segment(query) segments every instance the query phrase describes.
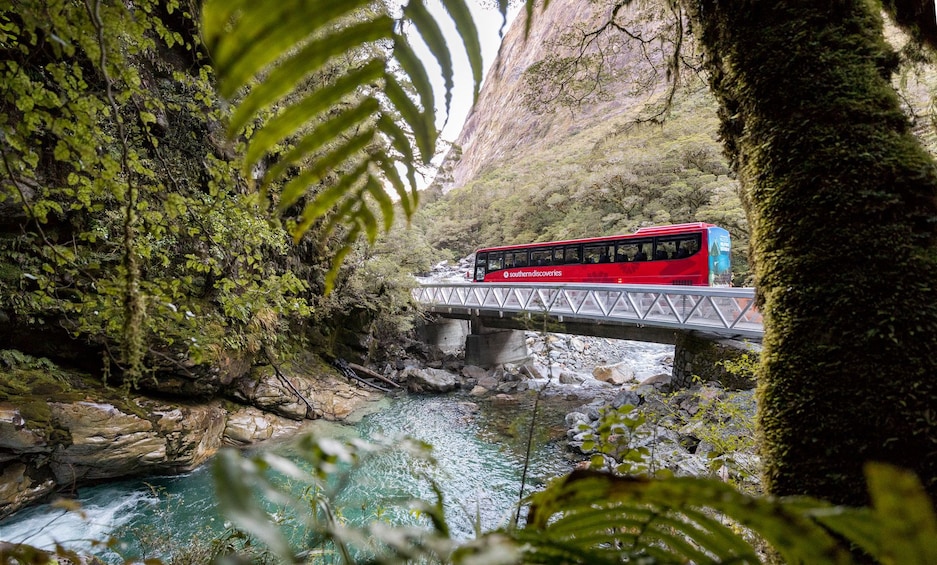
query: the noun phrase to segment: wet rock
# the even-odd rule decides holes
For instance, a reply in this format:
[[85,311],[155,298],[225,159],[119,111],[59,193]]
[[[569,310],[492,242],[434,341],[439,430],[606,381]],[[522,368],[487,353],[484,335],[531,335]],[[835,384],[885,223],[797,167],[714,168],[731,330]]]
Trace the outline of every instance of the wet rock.
[[622,385],[635,380],[635,372],[632,366],[626,362],[620,362],[612,365],[598,366],[593,370],[593,375],[596,380],[609,383],[615,385]]
[[443,393],[452,391],[456,389],[458,385],[454,374],[438,369],[427,368],[425,369],[410,369],[404,373],[409,391],[418,393],[423,392],[428,392]]
[[8,403],[0,403],[0,448],[6,448],[18,453],[35,453],[50,451],[45,434],[41,431],[33,430],[26,427],[26,421],[18,408]]
[[636,407],[642,403],[642,397],[632,390],[622,390],[614,398],[611,403],[612,408],[616,410],[620,409],[623,405],[630,405]]
[[55,487],[55,482],[52,477],[42,473],[26,464],[20,461],[4,462],[0,474],[0,519],[9,515],[19,509],[42,499],[53,492]]
[[585,381],[585,377],[577,373],[570,371],[562,371],[557,379],[560,384],[580,384]]
[[70,484],[82,480],[96,480],[135,475],[159,471],[188,471],[205,462],[217,449],[221,441],[225,413],[218,402],[199,405],[173,407],[137,401],[137,407],[149,417],[125,412],[111,404],[89,402],[51,404],[53,421],[70,435],[70,444],[57,446],[51,457],[50,468],[58,484]]
[[233,446],[242,447],[270,440],[280,439],[292,435],[302,427],[301,422],[264,412],[254,407],[246,407],[229,415],[226,421],[222,437],[224,444]]
[[519,400],[515,395],[503,394],[498,394],[491,398],[494,405],[513,405],[519,403]]
[[477,382],[484,378],[488,376],[488,371],[483,368],[473,365],[467,365],[461,368],[461,373],[465,378],[473,379]]

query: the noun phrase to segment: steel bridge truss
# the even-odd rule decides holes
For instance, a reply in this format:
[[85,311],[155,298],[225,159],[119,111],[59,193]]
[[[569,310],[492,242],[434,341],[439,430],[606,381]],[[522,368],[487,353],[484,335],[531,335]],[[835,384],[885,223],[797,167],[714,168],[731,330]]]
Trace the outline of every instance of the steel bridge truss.
[[657,327],[702,331],[726,336],[760,340],[763,334],[762,316],[754,307],[754,288],[738,288],[626,285],[563,284],[479,284],[425,284],[413,290],[414,299],[436,313],[487,316],[502,316],[507,313],[541,314],[555,317],[559,321],[589,321],[596,323]]

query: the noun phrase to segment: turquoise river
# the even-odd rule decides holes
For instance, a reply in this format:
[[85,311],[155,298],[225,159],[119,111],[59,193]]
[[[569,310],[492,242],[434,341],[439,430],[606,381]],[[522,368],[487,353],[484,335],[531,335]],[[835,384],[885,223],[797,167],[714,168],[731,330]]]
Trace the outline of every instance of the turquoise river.
[[[531,392],[518,403],[499,404],[466,396],[438,396],[408,395],[382,402],[377,410],[353,424],[312,422],[309,433],[340,440],[411,437],[431,444],[435,465],[394,449],[368,459],[364,464],[348,470],[348,479],[336,502],[344,520],[356,525],[376,519],[402,524],[415,520],[407,502],[413,499],[435,500],[428,477],[442,487],[448,521],[455,537],[465,539],[473,537],[476,521],[485,531],[505,525],[514,517],[520,489],[533,399]],[[216,538],[231,527],[217,510],[210,464],[186,475],[139,478],[82,488],[75,494],[82,511],[66,511],[49,504],[23,510],[0,524],[0,540],[51,549],[57,543],[78,551],[93,553],[109,564],[152,557],[167,559],[176,549]],[[569,470],[573,464],[565,449],[563,416],[584,401],[560,395],[543,401],[534,430],[526,493],[543,486],[548,480]],[[111,550],[94,542],[113,538],[120,541]],[[275,447],[289,455],[289,444]]]

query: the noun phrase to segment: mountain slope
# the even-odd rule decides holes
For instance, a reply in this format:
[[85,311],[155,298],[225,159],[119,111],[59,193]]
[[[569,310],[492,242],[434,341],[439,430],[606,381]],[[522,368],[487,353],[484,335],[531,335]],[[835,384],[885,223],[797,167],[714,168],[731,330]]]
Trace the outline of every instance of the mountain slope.
[[[464,185],[490,164],[517,156],[524,152],[550,146],[572,133],[614,121],[625,124],[648,104],[658,100],[665,87],[666,59],[672,46],[665,42],[650,45],[624,41],[621,34],[606,33],[585,50],[586,56],[580,65],[579,76],[561,86],[536,80],[536,90],[531,90],[531,72],[551,54],[576,52],[578,41],[586,31],[597,28],[610,17],[608,11],[584,0],[553,0],[546,10],[537,10],[528,37],[524,36],[526,16],[523,10],[511,25],[502,42],[498,57],[485,79],[477,104],[467,119],[453,149],[448,155],[438,182],[444,192]],[[663,25],[654,20],[659,14],[642,10],[620,15],[616,21],[642,31],[654,39],[666,32]],[[598,57],[602,58],[604,85],[585,84],[581,76],[595,70]],[[562,70],[555,65],[541,69],[544,73],[562,74]],[[559,64],[572,63],[565,57]],[[576,107],[559,107],[564,102]]]

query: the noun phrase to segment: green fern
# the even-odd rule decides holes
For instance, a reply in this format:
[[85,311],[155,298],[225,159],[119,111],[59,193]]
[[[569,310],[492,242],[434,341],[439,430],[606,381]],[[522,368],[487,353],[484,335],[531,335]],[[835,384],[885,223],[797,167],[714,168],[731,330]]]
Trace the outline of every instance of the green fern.
[[764,540],[786,563],[832,564],[852,563],[858,550],[880,563],[924,564],[937,562],[937,524],[931,502],[914,474],[883,464],[869,464],[867,474],[872,508],[845,508],[805,497],[779,498],[748,496],[721,482],[688,477],[657,480],[618,476],[589,470],[575,471],[533,496],[527,526],[514,537],[525,546],[525,563],[617,563],[642,559],[650,563],[761,563],[763,558],[757,549]]
[[[402,30],[411,24],[439,63],[446,87],[445,106],[448,113],[453,85],[452,57],[438,25],[420,0],[410,0],[403,9],[401,19],[395,20],[381,10],[370,10],[373,0],[286,0],[274,2],[253,2],[245,0],[209,0],[202,13],[203,39],[212,56],[221,94],[235,105],[229,124],[229,137],[244,136],[248,143],[242,169],[248,179],[261,163],[272,162],[258,186],[264,195],[282,184],[277,207],[282,212],[312,192],[292,232],[298,240],[317,220],[330,216],[324,236],[340,223],[349,227],[325,284],[330,289],[341,262],[361,233],[372,242],[392,225],[395,206],[384,186],[392,188],[408,221],[418,202],[416,163],[429,164],[436,150],[435,99],[428,73]],[[442,1],[462,38],[472,70],[476,98],[482,74],[481,52],[476,27],[464,0]],[[296,87],[334,58],[351,51],[371,54],[369,59],[330,81],[327,85],[303,92]]]

